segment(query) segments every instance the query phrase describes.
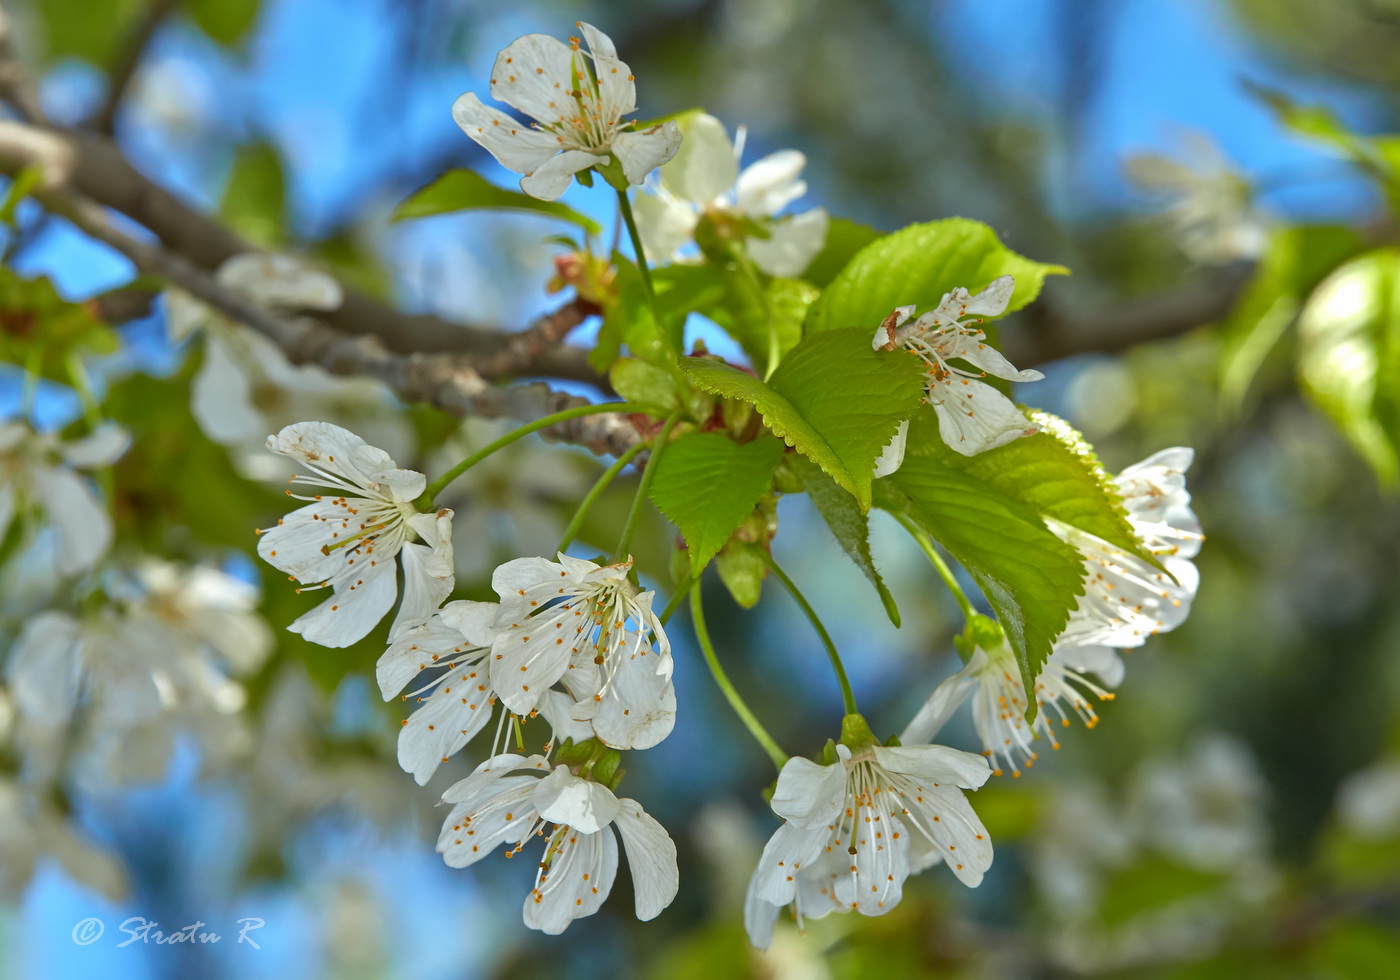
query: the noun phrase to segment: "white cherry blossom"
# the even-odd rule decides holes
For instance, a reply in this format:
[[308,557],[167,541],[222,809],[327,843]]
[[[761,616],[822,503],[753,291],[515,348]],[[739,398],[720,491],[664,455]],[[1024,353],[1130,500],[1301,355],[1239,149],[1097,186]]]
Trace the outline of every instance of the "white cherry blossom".
[[[640,592],[628,579],[632,561],[606,566],[560,554],[556,563],[543,558],[520,558],[499,567],[493,575],[493,587],[501,598],[491,668],[493,685],[505,706],[519,715],[534,710],[554,684],[562,680],[577,702],[574,718],[591,721],[600,739],[615,748],[646,748],[666,737],[674,721],[675,705],[669,640],[652,608],[653,591]],[[655,634],[655,649],[646,634]]]
[[544,839],[544,852],[536,866],[534,885],[523,906],[526,926],[554,935],[563,932],[573,920],[594,914],[609,894],[617,872],[618,848],[613,825],[621,835],[633,879],[636,917],[644,921],[655,917],[670,904],[679,887],[675,847],[665,829],[634,800],[616,797],[607,786],[580,777],[565,766],[552,766],[544,757],[503,754],[484,761],[473,773],[447,790],[441,801],[453,805],[438,838],[437,849],[450,867],[466,867],[487,856],[503,843],[513,844],[506,857],[517,855],[536,836]]
[[744,918],[752,944],[767,948],[779,909],[795,902],[798,921],[852,909],[864,915],[883,915],[899,902],[906,877],[942,860],[964,884],[975,888],[992,862],[991,839],[962,792],[980,787],[990,775],[986,761],[974,754],[934,745],[891,747],[869,744],[855,750],[838,743],[836,761],[826,766],[801,758],[790,758],[780,774],[771,806],[785,822],[767,843],[750,882]]
[[148,557],[135,568],[134,575],[138,591],[133,597],[131,609],[132,614],[149,616],[160,622],[202,654],[216,660],[231,673],[247,674],[259,668],[272,650],[274,639],[266,620],[256,612],[259,599],[259,588],[208,565],[185,566]]
[[824,247],[829,221],[826,210],[817,208],[783,218],[776,217],[789,204],[806,193],[807,186],[799,177],[807,158],[795,149],[775,152],[739,171],[744,132],[740,128],[738,144],[731,142],[720,120],[701,112],[685,127],[685,139],[675,157],[660,169],[654,193],[639,196],[636,203],[638,225],[648,256],[654,260],[681,260],[701,220],[709,217],[735,228],[743,228],[746,222],[761,228],[765,235],[745,233],[747,251],[758,268],[772,276],[791,277],[800,275]]
[[1037,716],[1034,723],[1027,723],[1025,715],[1028,705],[1020,670],[1010,646],[1003,641],[991,650],[978,647],[962,670],[941,683],[900,735],[902,744],[928,743],[962,704],[972,699],[974,726],[986,757],[992,760],[993,775],[1001,775],[1006,768],[1017,778],[1039,758],[1032,743],[1044,736],[1054,749],[1060,747],[1054,731],[1056,722],[1069,725],[1071,710],[1091,729],[1099,720],[1089,696],[1108,701],[1115,696],[1107,689],[1121,684],[1124,667],[1115,650],[1102,646],[1056,646],[1036,679]]
[[482,103],[475,93],[465,93],[453,105],[453,118],[466,134],[492,154],[501,165],[524,175],[519,185],[528,195],[554,201],[567,189],[576,173],[592,167],[607,167],[615,157],[628,183],[642,184],[648,173],[674,156],[682,138],[676,122],[667,122],[636,130],[622,118],[636,109],[634,77],[626,63],[621,61],[610,38],[587,23],[578,23],[589,50],[581,50],[578,38],[567,44],[547,35],[532,34],[519,38],[499,53],[491,73],[491,96],[534,119],[529,125]]
[[1203,537],[1185,486],[1185,472],[1194,457],[1191,449],[1177,447],[1161,451],[1121,472],[1114,481],[1121,494],[1132,531],[1162,564],[1163,570],[1109,542],[1058,521],[1047,520],[1048,527],[1083,555],[1086,569],[1085,591],[1056,645],[1104,645],[1122,648],[1141,646],[1150,636],[1176,628],[1186,620],[1199,585],[1199,574],[1190,559],[1198,553]]
[[[875,349],[905,348],[920,358],[925,368],[925,399],[934,407],[943,441],[953,450],[969,457],[1040,430],[1008,397],[979,379],[989,375],[1023,383],[1042,379],[1043,375],[1036,370],[1018,370],[987,342],[976,318],[1001,315],[1007,307],[1014,288],[1014,278],[1004,274],[974,296],[961,286],[944,295],[938,307],[913,320],[914,306],[899,307],[879,326],[871,343]],[[876,476],[883,476],[896,471],[902,462],[907,426],[905,422],[877,462]],[[972,368],[954,365],[959,360]]]
[[86,436],[69,442],[53,433],[36,433],[26,422],[12,421],[0,425],[0,537],[14,521],[34,512],[42,516],[34,530],[50,530],[55,537],[54,566],[61,576],[74,576],[93,568],[109,550],[114,530],[107,508],[84,473],[111,465],[124,453],[130,442],[128,432],[111,423]]
[[388,454],[341,427],[326,422],[303,422],[288,426],[267,440],[268,450],[299,460],[311,473],[293,478],[293,484],[324,488],[325,492],[309,495],[287,494],[309,502],[279,521],[276,526],[261,532],[258,555],[310,588],[331,587],[332,596],[288,627],[312,641],[328,647],[345,647],[364,637],[389,611],[398,595],[397,570],[401,563],[405,582],[403,600],[390,631],[391,639],[402,629],[426,621],[450,593],[453,586],[451,510],[419,513],[414,502],[425,490],[426,478],[416,471],[400,469]]
[[384,699],[389,701],[424,671],[436,672],[427,683],[402,697],[420,705],[403,723],[398,742],[398,761],[404,770],[413,774],[419,785],[424,785],[440,765],[475,736],[490,718],[495,700],[490,685],[488,659],[494,635],[492,625],[497,614],[497,604],[460,600],[446,604],[426,622],[402,632],[377,662],[377,679]]

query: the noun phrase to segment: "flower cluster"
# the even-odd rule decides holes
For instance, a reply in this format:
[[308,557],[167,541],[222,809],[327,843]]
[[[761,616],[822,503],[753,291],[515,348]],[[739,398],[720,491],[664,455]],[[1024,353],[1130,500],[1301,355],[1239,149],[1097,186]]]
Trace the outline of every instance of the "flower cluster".
[[1172,447],[1125,469],[1113,481],[1121,495],[1132,529],[1144,548],[1156,556],[1159,566],[1067,524],[1051,523],[1051,529],[1081,552],[1085,569],[1085,592],[1035,682],[1036,720],[1029,724],[1024,717],[1030,704],[1012,650],[995,629],[999,641],[976,649],[963,670],[940,685],[900,736],[908,744],[931,739],[960,705],[972,697],[975,726],[987,756],[1016,776],[1037,758],[1033,743],[1043,736],[1056,749],[1055,723],[1068,724],[1075,713],[1091,728],[1099,719],[1089,698],[1111,699],[1126,670],[1117,650],[1141,646],[1150,637],[1184,623],[1200,581],[1193,562],[1203,539],[1184,482],[1193,455],[1190,449]]
[[[913,415],[923,403],[936,415],[939,436],[914,450],[973,468],[968,459],[1049,429],[1021,447],[1070,445],[1048,417],[1029,415],[986,378],[1029,383],[1041,373],[1016,368],[992,346],[984,324],[1010,310],[1016,281],[1000,274],[976,291],[952,285],[932,309],[899,306],[880,323],[869,346],[858,330],[841,357],[874,361],[903,378],[903,405],[879,423],[889,445],[828,454],[816,428],[768,418],[779,399],[754,399],[729,417],[722,395],[751,391],[757,379],[723,364],[701,363],[724,378],[681,392],[678,338],[654,342],[670,372],[646,362],[646,338],[624,337],[636,357],[613,381],[628,402],[569,408],[497,439],[432,481],[347,429],[324,422],[297,422],[267,438],[267,449],[300,464],[287,495],[305,503],[260,534],[257,553],[306,589],[331,593],[288,627],[310,641],[339,649],[362,641],[393,612],[375,672],[382,696],[410,705],[398,738],[398,764],[422,786],[489,727],[492,745],[470,774],[441,794],[448,811],[436,845],[448,866],[468,867],[505,844],[507,857],[540,849],[523,914],[526,925],[554,935],[601,908],[617,876],[619,834],[630,866],[640,920],[657,916],[677,894],[676,847],[636,800],[619,797],[622,753],[653,748],[672,733],[678,712],[670,641],[652,591],[641,587],[629,549],[642,500],[656,489],[656,464],[673,438],[734,436],[723,452],[738,455],[765,425],[856,495],[882,477],[898,488]],[[1099,721],[1092,700],[1111,698],[1125,671],[1118,652],[1183,623],[1199,582],[1192,562],[1202,539],[1184,484],[1191,450],[1168,449],[1109,479],[1087,455],[1080,461],[1102,509],[1117,508],[1140,546],[1126,548],[1047,515],[1033,530],[1061,552],[1065,580],[1082,568],[1083,593],[1029,691],[1002,626],[972,612],[966,598],[965,668],[939,685],[898,738],[879,741],[860,713],[834,644],[812,608],[766,552],[767,537],[746,532],[775,496],[805,482],[783,468],[785,450],[766,434],[752,453],[769,461],[746,504],[718,534],[749,545],[766,572],[791,589],[827,647],[846,702],[840,738],[815,759],[786,757],[724,675],[704,627],[697,583],[688,579],[696,638],[717,681],[779,769],[771,810],[781,819],[750,878],[744,919],[753,945],[768,947],[781,909],[791,906],[799,923],[838,911],[880,916],[898,905],[908,876],[941,863],[962,885],[977,887],[993,862],[993,842],[966,795],[1005,770],[1017,776],[1036,759],[1034,743],[1077,715],[1090,727]],[[770,377],[782,356],[770,287],[790,288],[812,306],[815,285],[774,280],[800,276],[825,247],[826,211],[782,214],[805,190],[802,153],[781,150],[741,170],[742,131],[736,147],[718,119],[699,113],[641,128],[623,118],[637,109],[632,74],[604,33],[581,23],[582,42],[528,34],[501,51],[490,78],[491,95],[535,120],[527,125],[465,93],[452,108],[460,127],[521,179],[524,192],[549,201],[597,174],[618,192],[653,327],[666,330],[646,257],[721,264],[726,285],[764,313]],[[638,441],[588,492],[553,557],[513,557],[493,567],[493,602],[454,595],[453,510],[437,505],[439,492],[493,452],[544,426],[603,411],[631,416]],[[566,552],[592,501],[643,448],[651,450],[616,551],[591,561]],[[305,279],[271,267],[258,300],[283,307],[333,306],[338,296],[307,297]],[[971,699],[982,755],[930,743],[956,709]],[[591,253],[577,263],[597,265],[586,300],[608,310],[623,275]],[[105,661],[71,638],[86,671],[100,679]],[[659,171],[633,216],[628,191]],[[68,624],[46,623],[41,630],[70,637]],[[471,541],[483,557],[489,527]]]

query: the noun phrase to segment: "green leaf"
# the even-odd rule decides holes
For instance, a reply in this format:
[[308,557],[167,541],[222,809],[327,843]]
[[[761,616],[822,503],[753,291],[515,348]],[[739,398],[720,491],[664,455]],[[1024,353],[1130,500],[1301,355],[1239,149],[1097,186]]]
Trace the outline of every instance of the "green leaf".
[[812,462],[801,456],[792,456],[790,464],[800,477],[807,493],[841,547],[876,589],[889,619],[898,628],[902,623],[896,603],[875,566],[869,542],[868,518],[858,507],[854,498],[839,487]]
[[1042,431],[968,458],[948,448],[939,434],[936,413],[926,406],[911,423],[905,457],[922,456],[995,487],[998,492],[1032,508],[1039,516],[1053,518],[1096,536],[1155,565],[1157,561],[1143,545],[1126,518],[1118,491],[1091,447],[1076,430],[1057,417],[1043,412],[1027,412],[1028,418],[1042,426]]
[[826,242],[823,249],[801,277],[819,287],[827,287],[860,251],[881,237],[883,233],[872,227],[841,218],[832,218],[829,222]]
[[1393,487],[1400,477],[1397,441],[1400,436],[1400,250],[1380,248],[1343,265],[1315,290],[1299,316],[1298,370],[1305,392],[1335,423],[1376,472],[1382,483]]
[[1083,561],[1078,552],[1049,531],[1034,508],[968,473],[956,471],[931,456],[908,456],[899,471],[876,484],[881,507],[910,515],[952,554],[974,579],[992,607],[1016,655],[1027,691],[1034,691],[1034,681],[1083,590]]
[[543,201],[520,192],[494,185],[473,170],[458,169],[449,171],[402,201],[390,219],[395,221],[469,209],[512,210],[547,215],[578,225],[591,234],[601,234],[601,225],[593,219],[557,201]]
[[1031,303],[1038,295],[1046,275],[1068,273],[1063,267],[1036,262],[1018,255],[1001,244],[988,226],[968,219],[952,218],[910,226],[877,240],[862,249],[831,282],[809,318],[809,332],[857,326],[872,335],[884,317],[898,306],[914,304],[921,310],[937,305],[943,294],[959,286],[977,292],[1000,275],[1013,275],[1017,284],[1006,312],[1013,312]]
[[609,380],[613,388],[625,401],[658,405],[672,411],[682,406],[675,377],[660,368],[634,358],[623,358],[616,361],[609,372]]
[[699,574],[768,491],[773,472],[785,453],[781,441],[766,435],[747,443],[737,443],[721,432],[691,432],[674,441],[659,458],[649,495],[660,511],[676,525],[688,544],[692,573]]
[[790,353],[767,382],[714,359],[684,358],[680,366],[690,380],[702,390],[754,404],[767,426],[789,445],[818,464],[836,483],[854,495],[862,511],[869,510],[874,462],[901,422],[915,413],[922,395],[922,369],[919,361],[899,351],[874,351],[865,330],[834,331],[807,338]]
[[189,0],[185,8],[197,25],[212,39],[225,46],[232,45],[246,35],[256,21],[259,8],[259,0]]
[[284,171],[279,155],[272,145],[260,142],[243,146],[237,151],[221,203],[221,211],[233,229],[259,245],[277,246],[286,240],[287,215]]

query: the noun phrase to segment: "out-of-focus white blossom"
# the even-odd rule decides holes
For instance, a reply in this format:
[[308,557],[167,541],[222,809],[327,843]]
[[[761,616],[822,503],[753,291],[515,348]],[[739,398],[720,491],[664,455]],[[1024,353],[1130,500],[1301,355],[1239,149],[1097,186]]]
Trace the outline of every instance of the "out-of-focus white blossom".
[[33,531],[49,530],[56,536],[55,567],[60,576],[73,576],[92,569],[111,547],[113,528],[107,508],[84,473],[111,465],[123,454],[131,441],[125,429],[109,423],[86,437],[66,442],[54,433],[37,433],[25,422],[15,421],[0,424],[0,536],[17,520],[27,520],[31,514],[38,514]]
[[1400,760],[1389,759],[1350,774],[1343,782],[1338,791],[1336,809],[1338,820],[1346,830],[1364,839],[1379,840],[1400,836]]
[[1271,222],[1255,203],[1253,186],[1247,177],[1238,172],[1210,139],[1199,132],[1188,132],[1185,160],[1145,153],[1128,158],[1126,172],[1139,185],[1163,199],[1168,205],[1165,215],[1178,244],[1187,256],[1200,263],[1222,263],[1258,257],[1267,243]]
[[826,210],[817,207],[782,219],[777,216],[788,204],[806,194],[807,186],[799,177],[807,158],[797,150],[784,150],[768,155],[739,172],[743,130],[738,145],[731,142],[720,120],[701,112],[686,124],[684,141],[674,159],[662,167],[653,193],[639,196],[636,205],[638,227],[649,258],[655,261],[684,259],[684,249],[693,242],[698,224],[707,217],[743,234],[746,249],[758,268],[772,276],[791,277],[800,275],[824,248],[829,220]]

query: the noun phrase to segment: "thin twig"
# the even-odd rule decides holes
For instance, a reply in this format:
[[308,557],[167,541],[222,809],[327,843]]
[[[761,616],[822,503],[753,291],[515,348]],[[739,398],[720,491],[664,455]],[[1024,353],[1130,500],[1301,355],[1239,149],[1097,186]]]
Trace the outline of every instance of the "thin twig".
[[134,25],[119,52],[117,61],[110,72],[108,90],[103,103],[91,121],[91,126],[98,132],[108,136],[113,133],[116,116],[153,36],[164,22],[182,2],[182,0],[150,0],[138,21]]

